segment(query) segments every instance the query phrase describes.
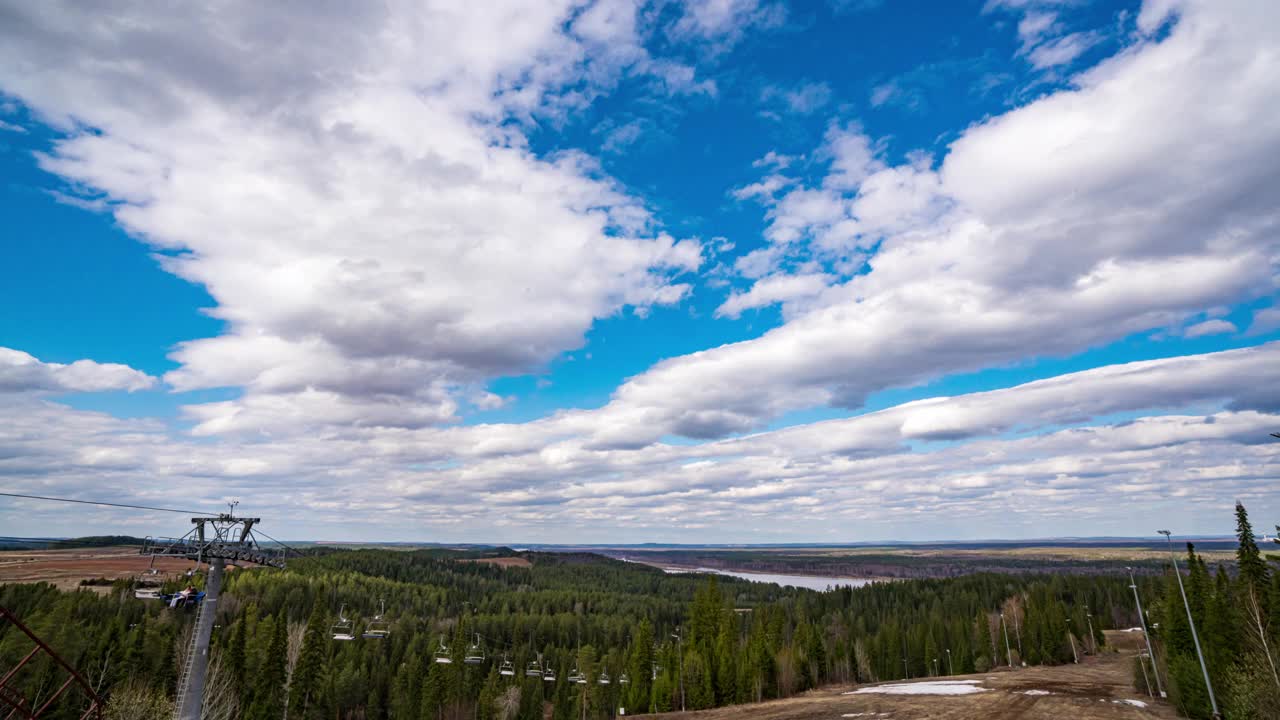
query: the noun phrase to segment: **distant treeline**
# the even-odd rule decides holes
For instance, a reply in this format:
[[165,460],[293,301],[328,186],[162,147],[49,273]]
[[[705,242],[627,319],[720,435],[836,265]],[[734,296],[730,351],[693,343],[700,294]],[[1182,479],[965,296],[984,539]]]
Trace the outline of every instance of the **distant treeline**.
[[891,552],[828,556],[764,550],[664,550],[639,553],[609,552],[613,556],[625,557],[653,564],[694,568],[699,567],[748,572],[815,575],[833,577],[889,578],[945,578],[977,573],[1105,574],[1125,575],[1128,567],[1134,567],[1141,574],[1159,574],[1166,563],[1159,560],[1088,558],[1086,549],[1080,557],[1055,557],[1008,554],[989,555],[933,553],[925,555]]
[[140,545],[144,544],[144,539],[132,536],[122,535],[108,535],[106,536],[88,536],[64,539],[52,538],[34,538],[0,537],[0,551],[43,549],[70,549],[96,547],[104,547],[122,545]]

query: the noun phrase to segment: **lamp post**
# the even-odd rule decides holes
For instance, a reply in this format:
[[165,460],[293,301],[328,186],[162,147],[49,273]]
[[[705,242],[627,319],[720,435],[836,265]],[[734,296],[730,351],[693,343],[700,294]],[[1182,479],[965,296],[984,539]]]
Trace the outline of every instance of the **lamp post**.
[[1183,583],[1178,568],[1169,530],[1159,530],[1158,533],[1166,536],[1175,574],[1186,611],[1200,666],[1203,674],[1211,705],[1213,718],[1219,720],[1221,717],[1211,683],[1203,653],[1198,639],[1198,635]]
[[686,712],[685,688],[684,688],[683,665],[682,637],[677,633],[671,634],[677,641],[679,660],[679,685],[681,700],[681,712]]
[[1131,582],[1130,587],[1133,591],[1143,633],[1146,643],[1156,681],[1157,690],[1162,698],[1168,697],[1166,693],[1163,689],[1160,678],[1158,667],[1146,623],[1132,567],[1126,567],[1130,575]]
[[950,648],[946,649],[946,650],[947,659],[948,657],[949,673],[950,675],[954,675],[954,666]]
[[1005,621],[1005,617],[1003,611],[1000,614],[1002,628],[1007,652],[1008,666],[1013,669],[1013,665],[1011,651],[1007,630],[1007,624]]

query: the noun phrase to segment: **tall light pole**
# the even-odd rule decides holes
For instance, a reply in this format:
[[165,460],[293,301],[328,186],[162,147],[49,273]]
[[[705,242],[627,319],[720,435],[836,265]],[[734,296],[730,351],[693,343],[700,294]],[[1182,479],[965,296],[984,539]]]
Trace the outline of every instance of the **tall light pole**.
[[1002,628],[1007,652],[1008,666],[1013,669],[1013,665],[1011,651],[1007,630],[1007,624],[1005,621],[1005,617],[1003,611],[1000,614]]
[[685,688],[684,688],[683,665],[682,637],[677,633],[671,634],[677,641],[679,660],[678,664],[679,672],[679,685],[681,700],[681,712],[686,712]]
[[1156,660],[1146,624],[1145,617],[1142,607],[1132,567],[1126,567],[1130,575],[1131,582],[1130,587],[1133,591],[1143,633],[1146,643],[1156,681],[1157,689],[1162,698],[1168,697],[1162,686]]
[[1091,648],[1091,654],[1096,654],[1096,641],[1091,619],[1091,613],[1086,610],[1086,615],[1089,631],[1089,644]]
[[950,648],[946,649],[946,654],[948,659],[949,669],[949,674],[954,676],[954,666]]
[[1171,540],[1171,532],[1167,530],[1159,530],[1158,533],[1166,536],[1175,574],[1186,611],[1199,662],[1207,688],[1212,710],[1212,714],[1215,719],[1221,718],[1203,654],[1198,638],[1198,634],[1176,561],[1176,557]]
[[[1078,654],[1075,647],[1073,633],[1070,626],[1068,628],[1068,637],[1073,653],[1073,660],[1075,664],[1078,664]],[[1066,623],[1071,623],[1072,619],[1070,617],[1066,618]]]

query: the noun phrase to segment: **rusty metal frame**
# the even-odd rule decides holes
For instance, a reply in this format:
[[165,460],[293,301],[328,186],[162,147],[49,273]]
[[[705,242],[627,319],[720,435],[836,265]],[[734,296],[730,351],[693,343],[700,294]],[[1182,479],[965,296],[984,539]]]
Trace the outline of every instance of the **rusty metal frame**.
[[[6,706],[11,708],[3,720],[12,720],[16,717],[34,720],[51,707],[74,682],[91,702],[79,720],[101,720],[104,704],[102,698],[96,693],[83,676],[29,629],[7,608],[0,606],[0,619],[6,620],[32,640],[35,646],[19,663],[0,678],[0,711]],[[67,672],[69,676],[59,689],[38,708],[33,710],[31,702],[18,693],[12,682],[22,668],[42,652]]]

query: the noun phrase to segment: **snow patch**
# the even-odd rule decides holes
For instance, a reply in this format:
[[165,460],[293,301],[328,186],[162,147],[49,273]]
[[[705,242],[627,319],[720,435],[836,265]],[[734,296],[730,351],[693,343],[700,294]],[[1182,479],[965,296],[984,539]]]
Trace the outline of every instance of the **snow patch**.
[[1133,627],[1131,628],[1123,629],[1122,632],[1130,633],[1135,632],[1142,632],[1143,629],[1140,627]]
[[1038,689],[1031,689],[1023,691],[1017,691],[1017,694],[1021,694],[1031,696],[1041,696],[1052,695],[1053,693],[1049,691]]
[[844,693],[845,695],[866,694],[874,693],[879,694],[906,695],[964,695],[989,691],[985,688],[976,687],[982,681],[974,680],[962,680],[958,681],[932,681],[911,683],[891,684],[863,688],[853,691]]
[[1121,700],[1113,700],[1112,702],[1116,704],[1128,704],[1140,708],[1146,708],[1148,704],[1144,701],[1133,699],[1123,699]]

